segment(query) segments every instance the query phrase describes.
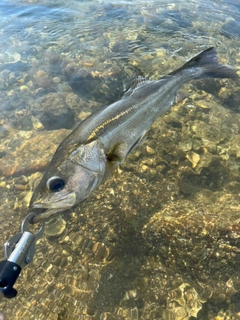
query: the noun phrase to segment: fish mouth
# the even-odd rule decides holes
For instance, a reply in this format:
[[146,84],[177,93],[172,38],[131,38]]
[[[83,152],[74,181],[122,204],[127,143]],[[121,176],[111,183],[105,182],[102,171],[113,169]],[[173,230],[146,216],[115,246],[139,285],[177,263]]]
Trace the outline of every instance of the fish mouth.
[[36,213],[32,215],[32,217],[30,223],[34,224],[40,222],[44,221],[50,218],[57,213],[63,212],[64,211],[73,207],[76,201],[76,195],[75,193],[71,193],[66,196],[59,199],[53,202],[47,203],[37,203],[33,204],[31,210],[32,208],[35,212],[35,209],[39,209],[41,210],[36,210]]
[[34,224],[49,220],[54,215],[61,212],[65,211],[64,209],[62,210],[55,210],[41,209],[43,210],[39,210],[32,212],[32,216],[30,220],[29,219],[29,223]]

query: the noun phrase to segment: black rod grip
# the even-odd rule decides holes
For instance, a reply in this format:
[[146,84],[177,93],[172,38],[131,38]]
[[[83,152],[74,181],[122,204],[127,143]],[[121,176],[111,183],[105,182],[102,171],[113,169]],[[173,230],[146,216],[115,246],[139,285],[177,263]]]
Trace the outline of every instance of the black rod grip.
[[0,262],[0,290],[5,297],[10,299],[15,297],[17,294],[17,290],[12,287],[15,283],[21,271],[21,267],[15,263],[7,260],[5,260]]

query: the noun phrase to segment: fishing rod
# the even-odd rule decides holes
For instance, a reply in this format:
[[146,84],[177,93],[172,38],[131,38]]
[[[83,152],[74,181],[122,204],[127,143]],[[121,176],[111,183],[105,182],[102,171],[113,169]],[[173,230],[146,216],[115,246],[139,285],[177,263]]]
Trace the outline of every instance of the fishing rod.
[[21,227],[21,232],[14,235],[4,244],[4,248],[6,260],[0,261],[0,300],[4,297],[10,299],[16,297],[18,291],[13,287],[17,279],[20,274],[22,269],[26,266],[32,261],[35,254],[36,248],[35,250],[36,241],[41,238],[44,231],[45,222],[42,222],[40,228],[35,234],[29,231],[29,224],[32,217],[33,213],[29,213],[23,221]]

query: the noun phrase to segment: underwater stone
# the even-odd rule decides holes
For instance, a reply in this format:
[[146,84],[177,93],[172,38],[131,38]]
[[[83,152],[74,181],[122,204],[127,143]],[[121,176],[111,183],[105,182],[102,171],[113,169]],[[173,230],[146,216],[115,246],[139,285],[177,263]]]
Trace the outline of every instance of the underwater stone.
[[192,168],[195,168],[200,160],[200,155],[194,152],[191,152],[191,151],[187,153],[186,157],[192,164]]
[[47,88],[51,86],[53,82],[51,77],[44,71],[43,70],[39,70],[39,72],[38,70],[34,76],[34,82],[36,87],[40,87]]
[[75,122],[74,119],[74,115],[71,109],[66,105],[65,100],[62,96],[61,94],[51,93],[44,95],[43,97],[39,99],[39,103],[41,104],[42,108],[38,115],[40,121],[46,130],[54,130],[64,128],[69,129],[73,126]]
[[[47,165],[51,158],[52,154],[56,149],[59,144],[66,136],[68,132],[64,129],[62,130],[46,132],[44,131],[33,132],[21,131],[17,133],[12,135],[7,142],[8,144],[8,151],[5,157],[0,158],[0,164],[1,172],[6,176],[12,176],[29,175],[37,171],[41,171]],[[33,158],[29,159],[29,154],[30,152]],[[16,159],[21,159],[21,161],[16,161]]]
[[179,149],[185,152],[190,151],[192,148],[192,141],[190,140],[186,141],[181,141],[179,144]]
[[45,230],[46,235],[51,238],[53,238],[61,236],[66,229],[66,222],[61,216],[57,216],[55,217],[46,223]]
[[42,123],[41,123],[37,117],[32,116],[31,118],[33,127],[35,130],[40,130],[44,129],[44,127]]
[[192,140],[192,146],[193,150],[198,151],[202,146],[202,139],[199,137],[193,137]]

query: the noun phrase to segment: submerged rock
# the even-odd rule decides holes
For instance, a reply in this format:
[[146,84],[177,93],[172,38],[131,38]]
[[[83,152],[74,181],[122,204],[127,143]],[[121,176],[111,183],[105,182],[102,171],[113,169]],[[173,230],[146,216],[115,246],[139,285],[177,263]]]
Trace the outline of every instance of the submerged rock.
[[42,70],[38,70],[34,76],[34,80],[36,88],[37,87],[49,88],[52,85],[53,81],[52,83],[52,78],[47,74],[48,73]]
[[102,79],[98,77],[94,77],[89,73],[84,70],[82,70],[78,73],[76,73],[69,76],[68,79],[69,84],[73,91],[79,95],[87,97],[94,96],[94,90],[95,92],[96,87],[99,88],[103,82],[103,79]]
[[57,216],[53,218],[46,223],[45,230],[46,235],[50,238],[55,238],[59,237],[63,234],[66,229],[66,222],[61,216]]
[[74,114],[70,108],[66,104],[64,97],[59,94],[54,93],[50,93],[45,95],[38,100],[43,110],[38,110],[37,115],[40,121],[46,130],[54,130],[64,128],[68,129],[72,128],[75,122],[74,119]]
[[[54,152],[59,144],[67,134],[67,131],[63,129],[63,130],[54,131],[37,133],[29,132],[24,132],[24,131],[13,134],[10,139],[4,142],[8,144],[8,149],[6,153],[0,160],[0,171],[2,175],[7,176],[18,176],[23,174],[28,175],[34,172],[44,170]],[[29,154],[35,155],[30,159]]]

